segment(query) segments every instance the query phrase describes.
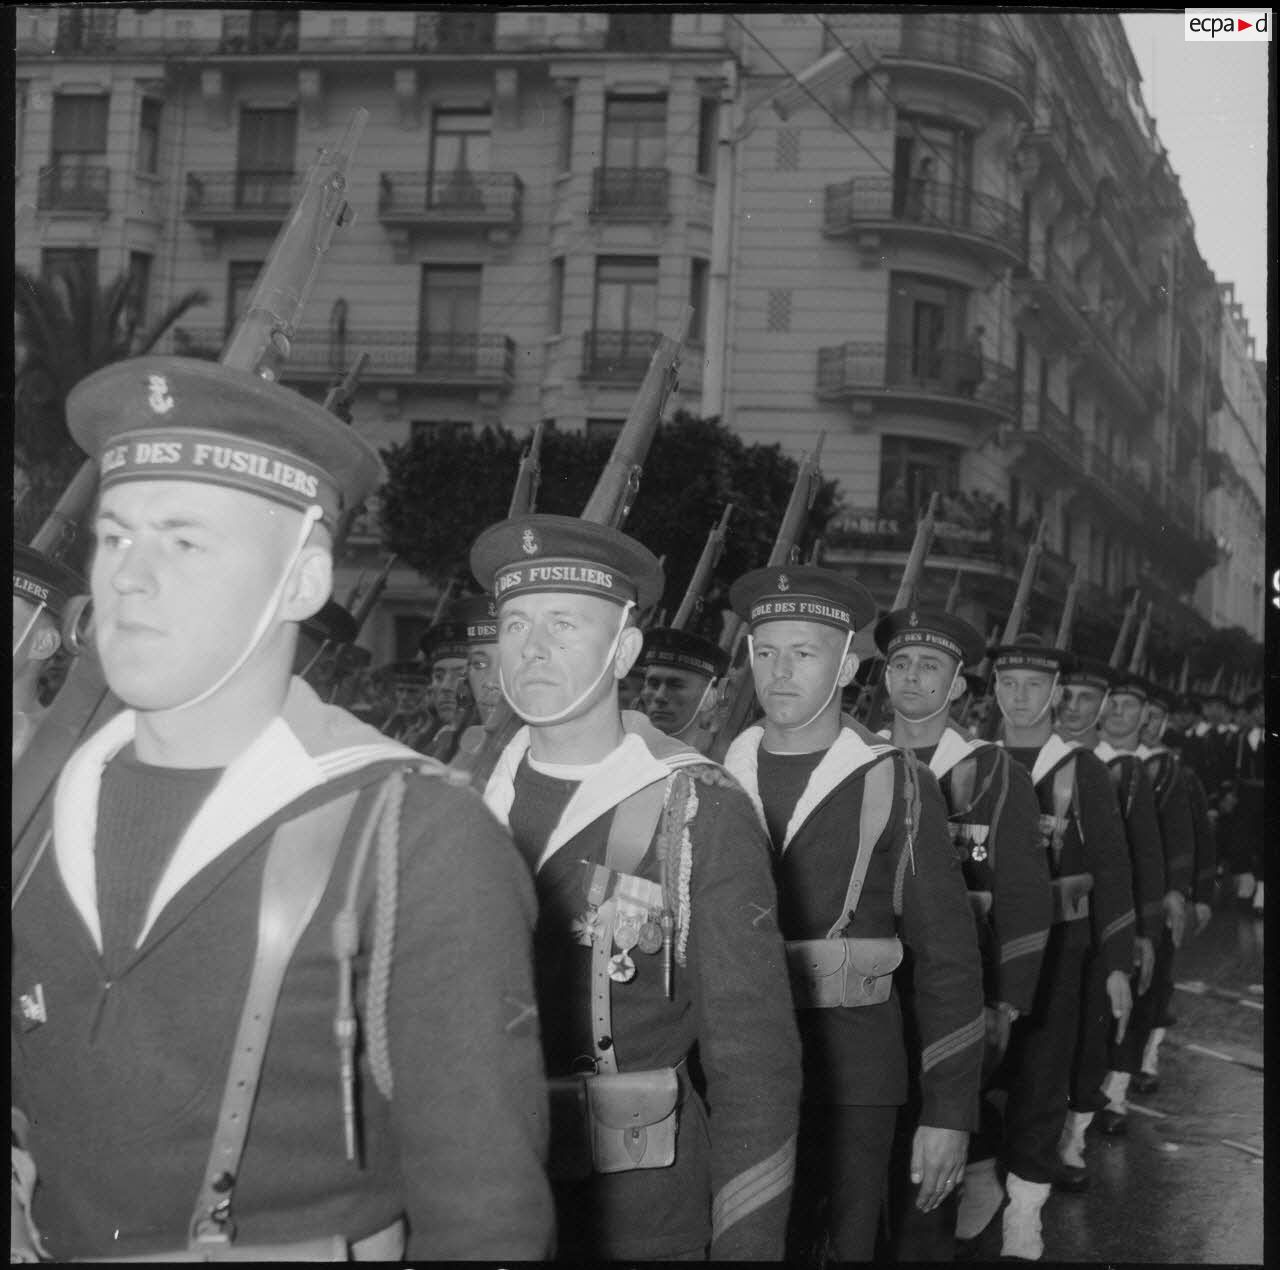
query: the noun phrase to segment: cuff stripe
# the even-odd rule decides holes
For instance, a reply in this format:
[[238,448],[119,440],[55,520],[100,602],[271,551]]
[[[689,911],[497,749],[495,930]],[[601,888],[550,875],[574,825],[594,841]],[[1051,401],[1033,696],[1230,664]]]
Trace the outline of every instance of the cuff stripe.
[[957,1029],[925,1048],[923,1052],[921,1066],[922,1073],[929,1070],[954,1054],[985,1041],[985,1016],[981,1013],[970,1023]]
[[1100,942],[1105,943],[1125,928],[1134,924],[1134,914],[1131,908],[1115,919],[1105,927],[1102,933]]
[[715,1197],[712,1209],[712,1241],[717,1240],[731,1227],[791,1188],[795,1166],[796,1136],[792,1135],[779,1149],[766,1159],[746,1170],[728,1182]]

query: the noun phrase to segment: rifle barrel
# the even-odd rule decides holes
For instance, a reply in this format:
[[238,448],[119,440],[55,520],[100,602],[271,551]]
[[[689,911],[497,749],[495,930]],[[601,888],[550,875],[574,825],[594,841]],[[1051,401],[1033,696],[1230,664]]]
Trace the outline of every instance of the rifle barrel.
[[729,521],[735,506],[731,502],[724,507],[719,522],[711,528],[683,598],[670,624],[673,629],[684,629],[692,618],[710,581],[711,576],[724,550]]

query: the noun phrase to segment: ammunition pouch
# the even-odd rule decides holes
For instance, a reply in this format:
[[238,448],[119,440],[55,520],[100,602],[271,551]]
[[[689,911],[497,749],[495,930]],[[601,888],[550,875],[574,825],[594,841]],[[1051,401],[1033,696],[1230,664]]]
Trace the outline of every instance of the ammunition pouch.
[[987,890],[975,891],[971,890],[967,892],[974,916],[979,925],[985,925],[989,920],[993,905],[993,893]]
[[855,938],[788,941],[785,949],[796,1009],[849,1008],[882,1004],[890,997],[893,972],[902,961],[903,949],[899,939],[895,936],[886,938]]
[[1093,877],[1088,872],[1063,876],[1052,880],[1053,908],[1053,924],[1076,921],[1087,918],[1090,912],[1089,894],[1093,885]]
[[622,1073],[581,1074],[548,1079],[551,1126],[548,1174],[553,1180],[574,1180],[597,1174],[670,1167],[675,1161],[680,1081],[675,1067]]

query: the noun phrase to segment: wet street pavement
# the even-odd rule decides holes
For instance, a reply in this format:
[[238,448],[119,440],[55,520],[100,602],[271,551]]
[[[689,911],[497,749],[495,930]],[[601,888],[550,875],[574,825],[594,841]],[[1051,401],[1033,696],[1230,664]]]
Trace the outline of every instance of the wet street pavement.
[[[1181,948],[1175,966],[1176,991],[1170,1008],[1176,1019],[1160,1049],[1158,1091],[1131,1099],[1127,1136],[1110,1138],[1090,1131],[1085,1154],[1092,1185],[1084,1195],[1052,1194],[1043,1212],[1045,1260],[1070,1262],[1259,1263],[1263,1262],[1263,922],[1220,903],[1208,928]],[[1000,1253],[1000,1220],[984,1233],[977,1256],[994,1261]]]

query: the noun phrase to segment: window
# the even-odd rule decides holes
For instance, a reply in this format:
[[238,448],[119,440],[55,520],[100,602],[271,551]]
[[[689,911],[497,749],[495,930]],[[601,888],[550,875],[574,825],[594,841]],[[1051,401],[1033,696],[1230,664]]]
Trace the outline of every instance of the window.
[[655,343],[658,260],[651,257],[602,257],[597,260],[593,328],[587,333],[586,372],[591,377],[630,380],[640,380],[647,369]]
[[410,422],[410,443],[424,443],[449,442],[470,435],[472,431],[472,424],[468,421],[438,420],[415,420]]
[[244,109],[241,113],[236,176],[236,208],[275,208],[287,212],[293,200],[297,115],[294,109]]
[[489,111],[440,111],[433,115],[431,167],[431,186],[428,197],[430,207],[484,206],[483,184],[478,178],[489,170],[491,120]]
[[419,371],[469,371],[476,367],[482,270],[480,266],[455,266],[423,265],[421,286],[418,355]]
[[103,95],[81,95],[61,94],[54,97],[52,126],[51,165],[43,180],[47,183],[42,192],[44,206],[73,210],[106,210],[109,172],[105,161],[109,98]]
[[98,274],[98,251],[93,248],[44,248],[41,253],[41,272],[43,277],[52,283],[59,277],[84,276],[91,285],[96,285]]
[[706,338],[706,315],[708,295],[709,263],[705,260],[694,258],[691,262],[689,298],[688,302],[693,311],[688,340],[697,343],[704,343]]
[[149,253],[130,252],[128,272],[130,284],[130,292],[128,304],[129,323],[136,328],[144,327],[146,321],[151,274],[152,257]]
[[605,46],[607,51],[638,53],[669,51],[671,47],[672,13],[628,12],[609,14]]
[[926,506],[932,493],[952,494],[958,489],[961,449],[944,443],[899,436],[886,436],[882,438],[880,480],[880,513],[887,518],[899,519],[900,524],[911,525]]
[[605,104],[604,163],[606,167],[631,169],[660,167],[665,164],[666,125],[666,97],[608,97]]
[[964,324],[969,294],[967,289],[927,277],[895,273],[891,279],[889,323],[890,339],[886,360],[886,383],[890,386],[908,385],[942,391],[958,391],[963,364]]
[[159,173],[159,155],[162,103],[155,98],[143,98],[141,105],[137,170],[142,173],[154,175]]
[[263,266],[263,261],[231,261],[228,265],[227,303],[224,330],[224,339],[229,336],[245,313],[259,274]]
[[572,167],[572,158],[574,131],[574,97],[565,95],[560,101],[557,142],[557,170],[562,173],[569,172]]
[[699,110],[696,167],[698,175],[709,178],[714,178],[716,166],[719,112],[720,104],[715,98],[701,97],[699,103]]
[[897,217],[944,225],[967,225],[969,216],[969,197],[972,181],[972,134],[947,122],[899,112],[895,145],[892,214]]
[[561,334],[563,319],[563,303],[565,279],[565,258],[557,257],[551,260],[550,302],[549,333],[555,335]]

